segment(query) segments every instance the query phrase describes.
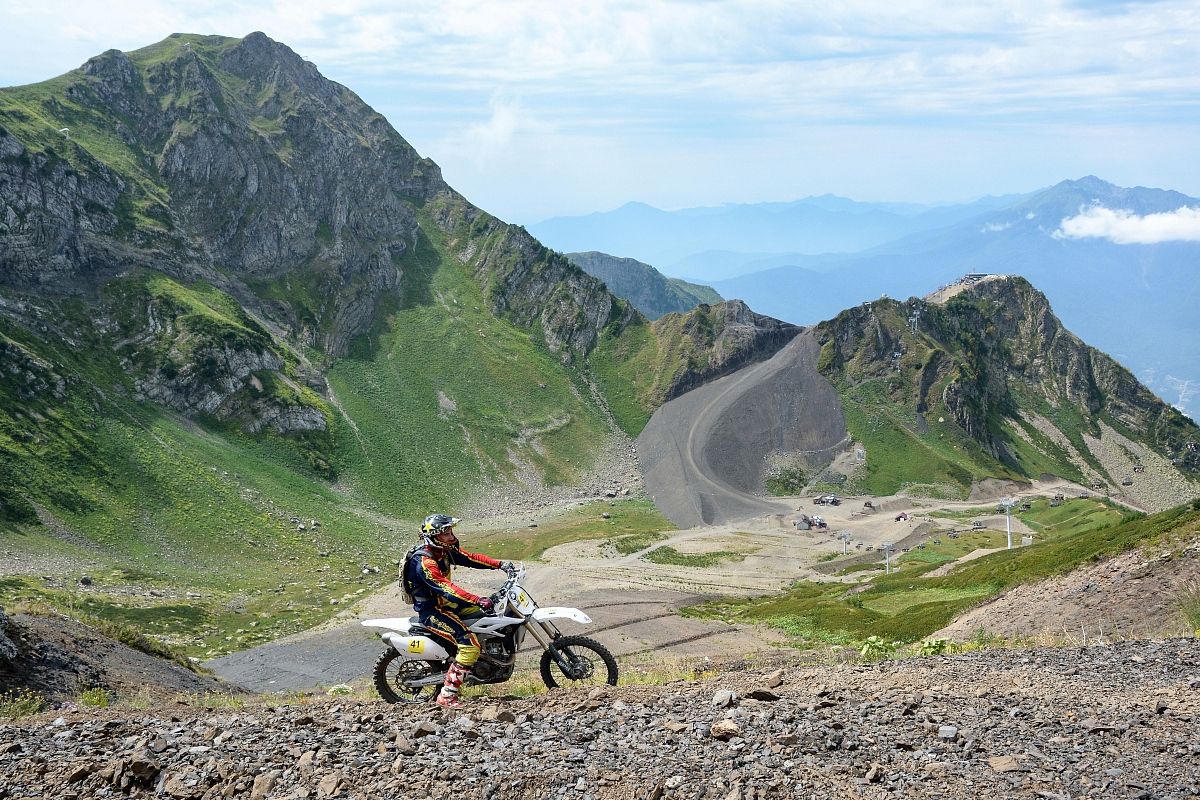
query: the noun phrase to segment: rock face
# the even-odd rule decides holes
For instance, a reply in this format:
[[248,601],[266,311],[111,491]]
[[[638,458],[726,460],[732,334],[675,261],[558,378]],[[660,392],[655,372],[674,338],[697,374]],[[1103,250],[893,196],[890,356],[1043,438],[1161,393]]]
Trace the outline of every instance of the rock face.
[[375,702],[318,700],[298,706],[250,703],[236,710],[204,711],[188,705],[151,710],[70,711],[49,725],[45,717],[0,728],[0,780],[15,797],[48,793],[105,796],[120,791],[182,798],[230,796],[291,797],[414,797],[507,800],[530,798],[777,800],[800,797],[1074,797],[1103,792],[1128,796],[1188,796],[1200,792],[1195,735],[1198,643],[1193,639],[1079,648],[995,651],[867,664],[787,665],[776,690],[762,691],[769,675],[743,665],[705,681],[639,686],[570,689],[512,702],[473,697],[461,713]]
[[19,343],[0,333],[0,378],[12,386],[17,397],[23,400],[30,400],[36,397],[47,397],[60,400],[65,396],[67,385],[65,379],[59,376],[52,365]]
[[689,311],[702,303],[715,305],[723,301],[720,295],[712,288],[665,277],[650,265],[631,258],[622,258],[595,251],[565,254],[571,262],[589,274],[604,282],[613,294],[627,300],[649,319],[655,320],[669,313]]
[[113,312],[113,323],[121,335],[118,349],[127,372],[133,375],[137,399],[153,401],[190,417],[202,415],[237,423],[245,431],[256,434],[266,427],[280,434],[326,430],[328,425],[320,399],[297,380],[318,381],[316,377],[300,375],[298,361],[287,358],[272,334],[238,307],[217,302],[219,296],[191,291],[165,278],[151,278],[147,285],[137,285],[110,292],[106,308]]
[[[109,50],[56,81],[49,99],[18,87],[0,94],[0,284],[56,292],[77,292],[82,283],[133,265],[149,266],[179,278],[206,277],[273,322],[286,336],[335,356],[345,354],[353,338],[371,328],[381,298],[401,292],[405,266],[421,236],[421,209],[428,207],[440,233],[459,238],[463,253],[481,253],[474,266],[489,287],[493,309],[543,333],[547,346],[569,359],[584,354],[613,314],[612,301],[601,285],[545,249],[521,229],[504,225],[473,207],[445,184],[435,163],[420,156],[389,124],[351,91],[327,79],[287,47],[257,32],[242,39],[180,35],[131,53]],[[57,133],[29,114],[30,107],[66,131]]]
[[0,608],[0,667],[12,663],[15,659],[18,653],[16,646],[9,636],[9,621],[2,608]]
[[[896,413],[916,420],[911,432],[923,436],[943,416],[994,460],[1017,474],[1035,475],[1049,466],[1075,473],[1075,480],[1100,480],[1115,487],[1123,476],[1109,473],[1089,439],[1098,440],[1107,426],[1156,454],[1171,469],[1195,476],[1200,468],[1200,455],[1187,444],[1197,440],[1198,429],[1192,421],[1154,396],[1130,372],[1065,329],[1051,309],[1045,296],[1020,277],[993,276],[957,289],[953,296],[902,302],[884,299],[848,310],[815,329],[823,348],[819,368],[847,393],[869,382],[886,388],[885,404],[891,403]],[[881,399],[875,397],[863,411],[874,415]],[[1028,454],[1036,449],[1043,455],[1031,460]]]
[[80,173],[54,151],[31,152],[0,122],[0,264],[4,265],[0,280],[10,285],[25,287],[58,286],[66,288],[79,279],[80,274],[115,266],[119,259],[110,238],[116,231],[120,222],[113,211],[126,185],[123,180],[102,164],[95,162],[92,172]]

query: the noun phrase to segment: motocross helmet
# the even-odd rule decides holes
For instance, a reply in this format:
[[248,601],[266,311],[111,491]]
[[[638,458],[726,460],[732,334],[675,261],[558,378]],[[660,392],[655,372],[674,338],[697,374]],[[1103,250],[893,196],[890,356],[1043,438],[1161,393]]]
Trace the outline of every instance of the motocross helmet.
[[428,546],[436,548],[455,548],[459,547],[459,541],[452,528],[461,520],[441,513],[428,515],[423,522],[420,529],[421,537]]

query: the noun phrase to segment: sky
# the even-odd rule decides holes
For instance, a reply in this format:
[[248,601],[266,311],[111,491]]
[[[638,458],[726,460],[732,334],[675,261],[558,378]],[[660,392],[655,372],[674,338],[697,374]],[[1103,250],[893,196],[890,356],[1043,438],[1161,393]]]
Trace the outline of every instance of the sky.
[[[1155,186],[1200,196],[1200,1],[1076,2],[1057,0],[962,2],[738,0],[644,1],[301,0],[244,2],[6,0],[0,7],[0,85],[31,83],[61,74],[107,48],[137,49],[179,31],[242,36],[257,29],[288,45],[377,108],[420,153],[436,160],[448,182],[476,204],[509,221],[528,224],[553,216],[608,210],[634,200],[668,209],[735,202],[784,201],[828,192],[863,200],[932,203],[1027,191],[1091,173],[1122,186]],[[1084,220],[1081,236],[1096,225],[1117,226],[1113,220]]]

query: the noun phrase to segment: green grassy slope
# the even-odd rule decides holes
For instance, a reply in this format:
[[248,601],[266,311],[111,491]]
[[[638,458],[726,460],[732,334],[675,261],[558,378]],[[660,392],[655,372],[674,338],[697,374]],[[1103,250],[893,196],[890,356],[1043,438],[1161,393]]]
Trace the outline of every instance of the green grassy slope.
[[349,357],[333,362],[326,377],[358,432],[346,424],[339,437],[343,481],[360,500],[393,514],[413,518],[464,497],[480,480],[512,476],[524,465],[533,466],[548,483],[571,483],[595,456],[594,445],[608,433],[601,411],[579,385],[580,375],[549,354],[528,332],[489,313],[480,287],[447,252],[434,226],[430,225],[403,264],[405,275],[400,301],[382,317],[377,336],[361,338]]
[[672,313],[653,321],[638,320],[624,326],[612,325],[605,329],[589,360],[597,381],[603,391],[619,424],[630,435],[637,436],[655,409],[669,398],[676,383],[685,373],[702,373],[711,366],[714,355],[714,345],[723,333],[724,306],[701,305],[686,314]]
[[873,636],[904,642],[916,641],[943,627],[965,610],[1012,587],[1069,572],[1079,566],[1141,546],[1168,547],[1183,537],[1193,535],[1200,525],[1200,509],[1182,507],[1141,519],[1127,517],[1114,525],[1117,512],[1096,501],[1073,501],[1059,509],[1035,508],[1029,519],[1032,527],[1040,527],[1039,541],[1030,546],[1001,551],[969,562],[942,576],[924,577],[927,572],[974,548],[1003,546],[1003,533],[970,534],[957,540],[942,539],[942,544],[904,555],[892,575],[879,575],[869,580],[865,591],[849,592],[846,584],[801,582],[778,596],[742,601],[711,603],[692,608],[689,613],[735,621],[765,622],[805,641],[851,643]]

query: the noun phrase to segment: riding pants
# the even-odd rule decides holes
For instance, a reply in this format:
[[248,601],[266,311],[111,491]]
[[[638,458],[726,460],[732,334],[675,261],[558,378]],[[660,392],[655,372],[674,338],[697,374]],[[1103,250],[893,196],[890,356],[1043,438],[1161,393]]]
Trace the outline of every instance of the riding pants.
[[457,647],[456,662],[463,667],[469,669],[478,661],[481,651],[478,639],[458,616],[446,610],[440,609],[432,611],[422,620],[422,624],[440,639]]

